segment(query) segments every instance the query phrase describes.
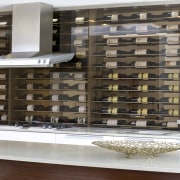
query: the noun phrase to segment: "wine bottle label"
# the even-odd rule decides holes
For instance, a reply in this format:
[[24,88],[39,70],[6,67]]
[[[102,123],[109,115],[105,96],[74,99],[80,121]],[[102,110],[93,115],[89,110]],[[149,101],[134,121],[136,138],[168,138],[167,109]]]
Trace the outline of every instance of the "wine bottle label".
[[169,36],[171,37],[167,37],[167,43],[170,44],[175,44],[179,43],[179,36]]
[[109,107],[107,111],[109,115],[110,114],[112,113],[112,109],[110,108]]
[[174,85],[173,87],[173,91],[179,91],[179,86],[178,85]]
[[174,110],[173,113],[174,116],[178,116],[179,114],[179,110]]
[[138,43],[147,44],[147,42],[148,38],[146,37],[137,37],[136,40],[137,45]]
[[138,97],[137,100],[138,103],[141,103],[142,101],[141,97]]
[[83,79],[83,73],[75,73],[74,75],[74,79]]
[[85,90],[86,87],[85,84],[78,84],[78,89],[81,90]]
[[179,28],[178,24],[174,24],[176,25],[167,25],[166,28],[168,30],[178,30]]
[[27,111],[34,111],[34,105],[27,105]]
[[142,91],[147,92],[148,90],[148,85],[143,85],[142,87]]
[[80,28],[78,27],[74,29],[74,33],[76,34],[80,34],[83,33],[83,28]]
[[54,101],[58,101],[59,99],[59,95],[52,95],[51,100]]
[[142,91],[142,86],[140,85],[136,87],[138,88],[137,89],[138,91]]
[[117,50],[107,50],[106,53],[106,57],[117,57]]
[[53,105],[52,108],[52,112],[59,112],[59,106],[57,105]]
[[27,121],[29,121],[29,116],[25,116],[24,120]]
[[118,112],[118,108],[112,108],[112,114],[117,114]]
[[80,51],[78,52],[77,50],[76,55],[77,57],[81,58],[86,57],[86,51]]
[[138,73],[138,77],[140,80],[143,76],[143,74],[142,73]]
[[32,121],[33,119],[33,115],[31,115],[29,119],[29,121]]
[[177,62],[176,64],[176,61],[166,61],[165,66],[169,67],[170,66],[176,66]]
[[112,97],[108,97],[107,101],[110,102],[112,102]]
[[27,94],[26,96],[26,100],[33,100],[33,94]]
[[179,98],[173,98],[173,103],[178,104],[179,104]]
[[137,120],[136,122],[136,126],[139,127],[146,127],[147,125],[147,121],[141,120]]
[[137,112],[138,115],[141,115],[142,111],[141,113],[141,109],[138,109]]
[[148,109],[144,108],[142,110],[142,115],[147,115],[148,113]]
[[114,91],[118,91],[119,86],[117,85],[113,85],[112,91],[113,90]]
[[4,110],[5,109],[5,105],[0,105],[0,110]]
[[50,122],[52,123],[56,122],[54,121],[55,119],[55,117],[53,116],[50,117]]
[[113,96],[112,99],[112,100],[113,103],[117,103],[118,101],[118,97],[117,96]]
[[0,37],[6,37],[7,33],[8,32],[2,32],[4,31],[0,32]]
[[0,89],[6,89],[6,85],[5,84],[1,84],[0,87]]
[[179,16],[179,12],[178,11],[175,11],[171,12],[171,17],[174,18],[178,17]]
[[178,80],[179,78],[179,74],[177,73],[173,73],[173,78],[174,80]]
[[75,23],[78,24],[84,24],[84,22],[85,18],[83,17],[76,17],[75,19]]
[[106,68],[111,69],[117,68],[117,62],[106,62]]
[[148,31],[148,27],[146,26],[138,25],[140,26],[136,26],[136,30],[137,34],[139,32],[147,32]]
[[86,112],[86,107],[84,106],[79,106],[79,112],[82,113]]
[[117,27],[115,26],[111,27],[110,28],[110,32],[117,32]]
[[114,38],[112,39],[107,39],[107,45],[118,45],[119,40],[117,39],[119,38]]
[[135,63],[135,67],[138,68],[146,68],[147,66],[147,61],[136,61]]
[[77,122],[79,124],[85,124],[86,122],[86,118],[84,117],[78,117]]
[[148,97],[142,97],[142,103],[147,104],[148,102]]
[[5,79],[6,78],[6,74],[0,74],[0,79]]
[[74,40],[74,46],[82,46],[83,44],[83,40]]
[[82,102],[86,101],[86,96],[84,95],[79,95],[79,101]]
[[114,80],[118,80],[118,73],[113,73],[113,78]]
[[112,73],[109,73],[108,76],[109,79],[112,79],[113,75]]
[[0,95],[0,100],[5,100],[6,99],[6,95]]
[[173,90],[173,86],[171,85],[169,85],[168,88],[171,92]]
[[107,126],[117,126],[118,122],[118,120],[110,119],[108,119],[107,122]]
[[173,98],[171,97],[167,99],[169,100],[168,101],[169,103],[173,103]]
[[27,89],[30,89],[28,90],[33,89],[33,84],[29,83],[27,85]]
[[147,18],[147,13],[140,13],[140,20],[146,20]]
[[34,78],[34,73],[28,73],[27,76],[27,78]]
[[7,115],[6,114],[2,114],[1,117],[1,118],[2,121],[6,121],[7,119]]
[[117,22],[118,20],[118,16],[119,15],[115,14],[111,16],[111,21],[113,22]]
[[109,91],[113,90],[113,85],[109,85],[108,88],[108,90],[111,90]]
[[147,54],[147,50],[145,49],[136,49],[135,51],[135,55],[143,55]]
[[148,80],[149,76],[149,73],[143,73],[143,78],[144,80]]
[[169,110],[168,111],[168,115],[172,115],[173,114],[173,110],[171,109]]
[[166,55],[169,56],[176,56],[178,54],[178,50],[176,49],[166,49]]
[[177,128],[178,126],[177,122],[167,122],[167,127],[172,128]]
[[52,89],[55,90],[59,90],[59,84],[52,84]]
[[169,73],[168,75],[168,79],[172,79],[173,77],[172,73]]
[[60,73],[58,72],[53,72],[52,74],[52,78],[55,78],[56,79],[60,77]]

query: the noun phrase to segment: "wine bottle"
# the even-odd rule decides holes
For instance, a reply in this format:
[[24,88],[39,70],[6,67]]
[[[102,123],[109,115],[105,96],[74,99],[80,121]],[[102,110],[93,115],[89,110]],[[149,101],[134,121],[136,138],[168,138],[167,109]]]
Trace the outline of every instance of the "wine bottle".
[[161,74],[160,74],[159,78],[173,80],[171,79],[178,80],[180,76],[179,73],[163,73]]
[[152,78],[158,78],[159,76],[155,74],[149,73],[134,73],[129,76],[132,78],[145,79],[145,80],[148,79],[152,79],[150,78],[154,79]]
[[86,96],[82,94],[83,95],[75,95],[68,98],[71,100],[73,100],[82,102],[86,101]]
[[162,85],[159,89],[159,90],[166,91],[178,92],[179,90],[179,85]]
[[110,15],[105,15],[102,17],[95,18],[97,19],[95,20],[104,21],[102,20],[107,21],[117,22],[122,19],[123,16],[119,14],[114,14]]
[[77,24],[85,24],[83,23],[88,22],[88,18],[86,17],[82,17],[84,16],[80,17],[76,17],[74,21],[76,25]]

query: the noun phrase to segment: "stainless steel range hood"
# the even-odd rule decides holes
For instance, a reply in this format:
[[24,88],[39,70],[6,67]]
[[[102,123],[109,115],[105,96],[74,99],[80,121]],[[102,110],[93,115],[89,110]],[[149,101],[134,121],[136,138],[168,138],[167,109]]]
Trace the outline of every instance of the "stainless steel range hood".
[[43,3],[27,3],[23,4],[19,4],[13,5],[13,12],[12,35],[12,53],[6,56],[0,57],[0,68],[5,67],[51,67],[55,64],[69,61],[73,58],[74,54],[73,53],[61,54],[52,54],[52,30],[53,8],[51,5]]

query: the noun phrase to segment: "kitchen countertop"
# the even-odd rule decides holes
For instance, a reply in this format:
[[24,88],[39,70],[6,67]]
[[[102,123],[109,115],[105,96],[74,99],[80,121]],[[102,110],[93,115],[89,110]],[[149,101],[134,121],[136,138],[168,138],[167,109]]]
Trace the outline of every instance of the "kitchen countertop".
[[107,129],[101,128],[67,128],[58,130],[56,129],[44,129],[36,127],[25,128],[9,126],[0,126],[0,159],[34,162],[46,163],[81,166],[95,167],[108,168],[121,169],[162,172],[180,173],[180,151],[177,151],[161,154],[154,158],[150,158],[138,155],[133,157],[130,159],[126,158],[124,154],[102,148],[92,145],[92,141],[97,140],[129,140],[158,141],[175,142],[180,143],[180,131],[158,130],[149,130],[127,129],[117,129],[111,128]]

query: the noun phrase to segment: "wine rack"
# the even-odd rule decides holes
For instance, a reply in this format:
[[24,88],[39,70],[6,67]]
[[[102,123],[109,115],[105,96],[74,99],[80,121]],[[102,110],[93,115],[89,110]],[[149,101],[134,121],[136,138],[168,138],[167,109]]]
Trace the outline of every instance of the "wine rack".
[[93,93],[92,98],[92,105],[94,109],[92,110],[91,125],[98,127],[140,128],[163,129],[178,129],[179,109],[179,51],[179,24],[178,20],[179,16],[179,12],[177,8],[168,9],[164,7],[164,10],[154,9],[141,9],[140,6],[138,10],[131,9],[130,11],[120,8],[98,9],[95,13],[94,25],[90,26],[90,30],[94,47],[91,53],[92,59],[94,63],[91,67],[94,73],[92,77],[94,81],[92,88]]
[[[123,7],[75,10],[59,11],[54,11],[53,24],[53,52],[74,53],[74,58],[69,62],[58,64],[51,68],[0,69],[0,99],[1,97],[0,111],[1,119],[11,124],[27,126],[40,126],[44,128],[56,128],[76,126],[128,128],[161,129],[179,129],[180,108],[180,38],[179,5],[175,6],[171,5],[167,6],[132,7],[127,8]],[[9,46],[5,49],[9,52]],[[1,89],[5,87],[9,90]],[[8,41],[7,45],[12,42]]]

